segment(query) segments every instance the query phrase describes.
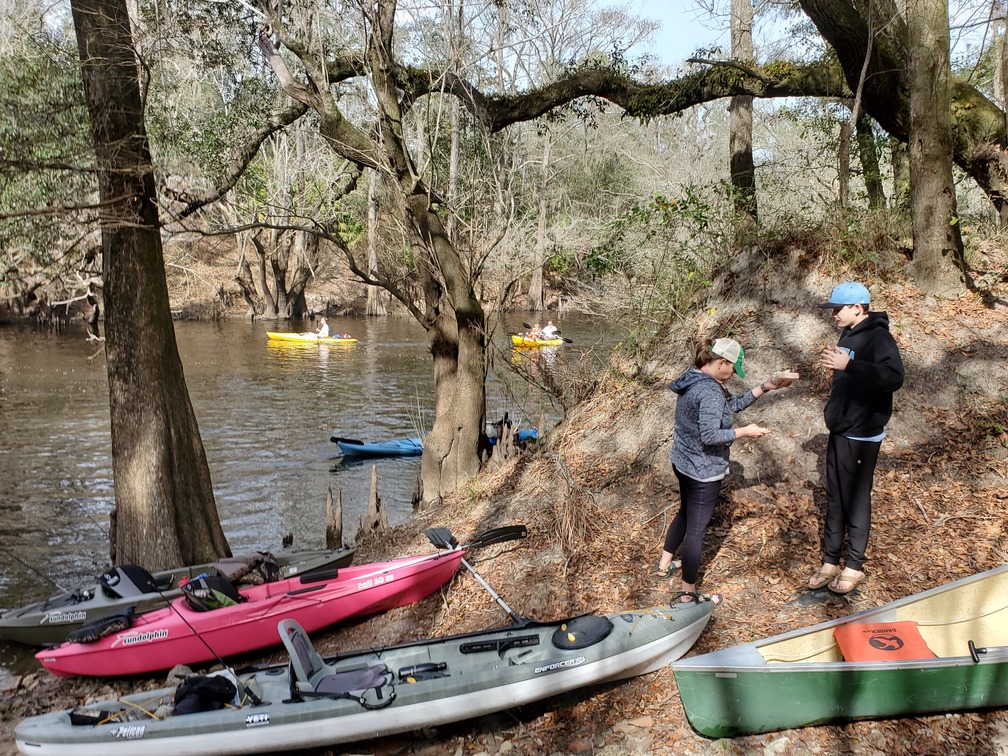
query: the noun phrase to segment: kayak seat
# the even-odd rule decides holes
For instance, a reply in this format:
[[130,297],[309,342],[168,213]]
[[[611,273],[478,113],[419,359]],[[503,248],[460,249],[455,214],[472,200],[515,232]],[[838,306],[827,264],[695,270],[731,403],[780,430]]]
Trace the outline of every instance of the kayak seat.
[[111,568],[99,577],[99,582],[104,593],[111,598],[128,598],[158,592],[159,588],[153,576],[144,568],[138,565],[127,564]]
[[[327,663],[315,649],[307,634],[295,619],[283,619],[278,624],[278,631],[282,641],[290,656],[291,672],[291,693],[295,700],[313,696],[359,699],[364,704],[362,692],[373,689],[379,691],[378,699],[382,698],[380,690],[392,682],[393,676],[385,664],[374,664],[346,670],[338,670]],[[395,698],[394,693],[389,702]]]
[[935,658],[935,653],[930,649],[919,631],[917,622],[904,620],[881,623],[851,623],[838,626],[833,632],[834,637],[841,650],[844,661],[852,662],[890,661],[895,660],[915,660]]

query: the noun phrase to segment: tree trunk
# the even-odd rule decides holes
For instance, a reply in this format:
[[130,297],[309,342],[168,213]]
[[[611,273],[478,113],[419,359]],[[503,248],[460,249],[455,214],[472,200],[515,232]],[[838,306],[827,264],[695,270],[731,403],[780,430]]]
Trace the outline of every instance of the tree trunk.
[[886,208],[886,200],[882,178],[877,147],[870,117],[862,113],[857,119],[856,134],[859,155],[870,208],[874,210]]
[[[1008,5],[1004,5],[1006,16],[1001,18],[1001,31],[1000,40],[998,45],[997,68],[1000,87],[995,88],[1000,98],[1000,105],[1005,114],[1004,128],[1008,133]],[[998,207],[995,203],[995,211],[998,215],[1001,227],[1008,226],[1008,201]]]
[[893,177],[894,181],[893,194],[893,208],[902,213],[908,213],[910,209],[910,175],[907,145],[891,137],[890,142],[890,160],[893,167]]
[[[379,231],[377,186],[379,178],[377,171],[369,170],[367,211],[368,267],[369,274],[373,276],[378,272],[378,237]],[[374,285],[367,285],[366,308],[365,313],[369,316],[386,316],[387,312],[384,291],[381,287]]]
[[[1008,183],[1004,178],[1004,118],[999,110],[995,126],[990,101],[965,82],[955,82],[956,105],[962,119],[955,144],[952,139],[947,3],[930,0],[908,0],[906,22],[892,0],[800,0],[800,5],[836,53],[852,91],[856,91],[863,80],[863,101],[866,111],[892,135],[908,141],[911,165],[911,209],[920,286],[948,291],[950,283],[960,279],[964,264],[950,171],[953,149],[958,151],[960,163],[1000,207],[1008,192]],[[920,128],[929,135],[922,142]],[[940,23],[944,31],[933,28]]]
[[395,0],[378,0],[376,18],[368,52],[368,62],[378,108],[382,150],[391,174],[396,178],[404,199],[405,211],[430,259],[419,267],[439,273],[440,280],[428,279],[426,287],[428,330],[434,363],[435,395],[435,423],[426,437],[421,465],[424,504],[434,503],[476,475],[480,469],[479,444],[485,425],[485,314],[475,293],[469,269],[452,240],[448,236],[426,185],[417,173],[408,153],[402,131],[402,113],[397,84],[393,76],[393,23],[395,12]]
[[461,110],[457,99],[452,98],[450,106],[450,138],[449,171],[447,189],[447,209],[446,232],[453,243],[457,243],[458,237],[457,231],[458,203],[458,183],[459,163]]
[[244,252],[243,252],[239,262],[239,267],[235,280],[241,291],[243,299],[249,307],[249,315],[253,320],[266,312],[266,302],[255,287],[250,266]]
[[170,314],[153,171],[144,125],[138,73],[125,0],[72,0],[71,7],[77,36],[85,96],[88,105],[102,207],[100,218],[102,237],[107,371],[109,383],[113,474],[115,489],[115,562],[139,562],[151,570],[212,560],[231,554],[216,509],[208,464],[186,387]]
[[838,184],[838,206],[842,209],[847,210],[849,203],[850,156],[851,127],[848,121],[840,121],[840,131],[838,139],[837,160]]
[[952,123],[949,92],[949,46],[950,42],[947,0],[907,0],[907,29],[909,39],[915,41],[909,52],[910,106],[910,138],[909,145],[915,278],[921,288],[929,293],[950,295],[959,289],[964,280],[957,269],[964,258],[952,171]]
[[[423,504],[437,503],[441,498],[469,480],[479,472],[481,463],[478,453],[480,438],[485,429],[485,350],[482,309],[473,297],[465,309],[446,309],[435,321],[429,332],[432,353],[434,360],[435,398],[435,421],[432,431],[426,435],[421,463],[422,499]],[[467,319],[457,321],[459,315]]]
[[[758,222],[756,186],[752,142],[753,125],[752,114],[753,97],[745,95],[732,97],[729,105],[730,123],[729,147],[731,184],[734,191],[734,209],[739,215],[750,218],[754,222]],[[751,64],[755,58],[752,36],[753,13],[752,0],[731,0],[731,42],[733,59],[743,64]]]
[[546,256],[548,210],[549,206],[548,197],[550,166],[550,158],[552,143],[552,130],[546,126],[540,177],[537,227],[531,278],[527,298],[527,306],[530,311],[541,312],[545,309],[544,268]]
[[[279,299],[279,289],[274,290],[270,286],[267,271],[267,260],[268,256],[265,246],[261,241],[259,232],[256,232],[249,238],[257,254],[256,278],[263,303],[262,317],[266,319],[275,319],[279,317],[278,303]],[[252,278],[250,270],[249,281],[251,282]]]

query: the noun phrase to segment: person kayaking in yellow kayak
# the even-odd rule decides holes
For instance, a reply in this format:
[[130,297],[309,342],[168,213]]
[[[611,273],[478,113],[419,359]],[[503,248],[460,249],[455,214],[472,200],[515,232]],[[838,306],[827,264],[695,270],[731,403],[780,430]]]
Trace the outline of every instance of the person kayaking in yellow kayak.
[[326,317],[321,317],[319,327],[315,332],[303,332],[303,336],[308,337],[313,337],[319,339],[329,338],[330,332]]

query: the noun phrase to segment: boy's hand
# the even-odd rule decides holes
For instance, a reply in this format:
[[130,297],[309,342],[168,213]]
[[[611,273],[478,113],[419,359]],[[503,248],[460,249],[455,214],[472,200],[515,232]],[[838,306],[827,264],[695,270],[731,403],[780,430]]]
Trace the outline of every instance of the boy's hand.
[[850,361],[850,357],[846,351],[838,347],[824,349],[820,354],[818,360],[818,364],[824,368],[841,371],[845,370]]

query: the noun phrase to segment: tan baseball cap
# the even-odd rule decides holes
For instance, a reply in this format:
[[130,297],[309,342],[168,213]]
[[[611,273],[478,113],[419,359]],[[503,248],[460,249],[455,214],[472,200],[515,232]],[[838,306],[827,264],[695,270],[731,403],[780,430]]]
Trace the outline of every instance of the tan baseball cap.
[[744,378],[745,374],[743,368],[744,350],[738,342],[729,338],[720,338],[716,340],[711,348],[712,353],[727,360],[733,364],[735,372],[740,378]]

